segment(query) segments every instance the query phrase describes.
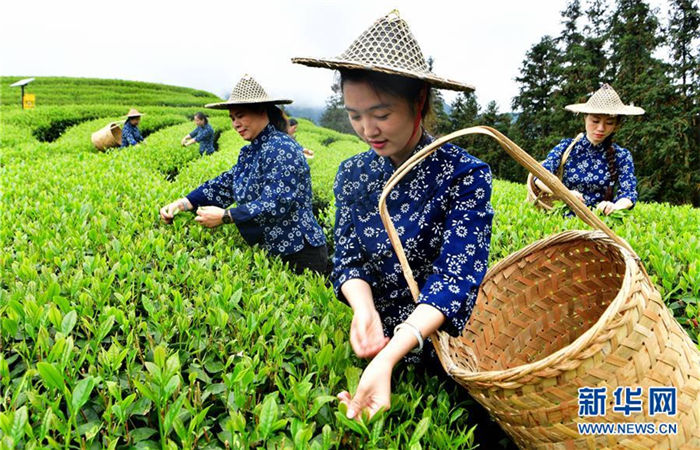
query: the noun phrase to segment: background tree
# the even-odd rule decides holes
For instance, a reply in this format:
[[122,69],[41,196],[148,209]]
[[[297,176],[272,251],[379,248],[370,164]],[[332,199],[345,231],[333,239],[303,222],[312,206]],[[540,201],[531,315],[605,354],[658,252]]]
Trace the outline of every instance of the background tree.
[[520,84],[519,93],[513,100],[512,105],[519,113],[515,127],[519,139],[519,144],[536,158],[543,159],[549,149],[559,141],[556,134],[557,130],[555,126],[555,112],[554,94],[560,87],[560,70],[561,53],[554,39],[550,36],[546,35],[527,52],[520,69],[520,75],[516,77],[516,81]]
[[344,103],[340,83],[337,79],[331,87],[333,94],[326,100],[326,107],[319,121],[320,125],[343,133],[354,134],[354,131],[349,121],[347,112],[344,107]]
[[[700,185],[700,45],[700,14],[697,4],[692,0],[674,0],[670,2],[669,20],[667,42],[672,59],[670,74],[676,84],[676,90],[681,107],[678,113],[682,122],[682,132],[683,166],[689,167],[687,184],[696,186]],[[695,189],[693,203],[700,205],[699,190]]]

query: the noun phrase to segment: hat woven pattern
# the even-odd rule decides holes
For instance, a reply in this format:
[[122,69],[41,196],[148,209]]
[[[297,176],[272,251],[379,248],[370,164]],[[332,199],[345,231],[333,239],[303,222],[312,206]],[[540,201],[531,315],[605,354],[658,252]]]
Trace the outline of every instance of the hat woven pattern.
[[278,99],[270,97],[261,85],[251,76],[246,73],[238,82],[234,87],[227,101],[213,104],[207,104],[206,108],[223,109],[233,105],[264,103],[280,104],[281,103],[292,103],[292,100],[282,99]]
[[575,112],[594,114],[619,115],[640,115],[645,113],[644,109],[631,105],[625,105],[620,98],[616,91],[608,84],[603,84],[600,89],[593,94],[586,103],[567,105],[564,109]]
[[395,15],[390,14],[385,20],[379,20],[352,43],[348,49],[342,53],[339,59],[358,61],[370,65],[390,67],[400,67],[418,73],[430,73],[429,69],[422,52],[406,23]]
[[352,43],[349,48],[338,57],[324,58],[292,58],[292,62],[314,67],[320,67],[332,69],[355,69],[379,72],[423,80],[434,87],[459,91],[473,91],[474,87],[468,84],[440,77],[431,72],[424,56],[417,41],[411,32],[407,23],[399,17],[399,12],[395,10],[379,19],[356,39]]
[[268,95],[262,86],[250,76],[244,76],[236,85],[233,89],[228,101],[244,102],[247,100],[258,101],[261,99],[265,99],[269,98]]

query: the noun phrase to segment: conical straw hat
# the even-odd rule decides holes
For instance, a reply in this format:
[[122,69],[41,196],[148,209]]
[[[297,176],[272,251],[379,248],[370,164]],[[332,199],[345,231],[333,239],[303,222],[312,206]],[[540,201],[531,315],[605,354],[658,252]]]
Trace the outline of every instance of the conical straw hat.
[[586,103],[571,104],[565,107],[566,110],[578,113],[614,115],[641,115],[645,113],[644,109],[631,105],[625,105],[621,100],[619,96],[616,92],[608,83],[602,85],[600,89],[591,96]]
[[131,108],[127,114],[126,116],[127,118],[138,117],[145,115],[145,114],[140,113],[137,109]]
[[273,98],[269,96],[263,88],[252,76],[245,74],[238,82],[234,88],[228,100],[224,102],[208,104],[204,107],[215,109],[228,109],[232,106],[236,105],[266,103],[275,104],[290,104],[293,100]]
[[292,58],[292,62],[309,66],[336,69],[357,69],[380,72],[424,80],[434,87],[439,88],[460,91],[473,91],[474,87],[468,84],[439,77],[430,71],[419,45],[405,21],[399,17],[399,11],[395,10],[379,19],[353,42],[347,50],[337,57],[321,58],[302,57]]

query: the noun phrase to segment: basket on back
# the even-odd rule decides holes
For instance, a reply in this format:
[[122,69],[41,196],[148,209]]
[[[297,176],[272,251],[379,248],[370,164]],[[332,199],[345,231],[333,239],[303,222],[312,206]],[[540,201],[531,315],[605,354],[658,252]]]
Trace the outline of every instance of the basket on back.
[[112,122],[96,132],[92,133],[91,138],[92,143],[98,150],[103,151],[108,148],[121,146],[122,133],[119,122]]
[[[601,231],[569,231],[553,235],[515,252],[489,269],[480,287],[476,304],[462,335],[455,338],[439,331],[431,337],[444,369],[490,412],[517,445],[523,448],[700,448],[700,352],[666,307],[634,251],[567,190],[560,181],[515,144],[496,130],[486,127],[473,127],[445,136],[418,152],[399,168],[387,183],[380,199],[380,213],[415,299],[419,291],[386,207],[386,197],[398,181],[416,165],[447,141],[467,134],[485,134],[495,139],[515,159],[545,183],[557,197],[563,199],[582,220]],[[576,424],[586,422],[628,423],[632,422],[677,423],[677,435],[580,435]],[[676,387],[677,415],[648,414],[648,387]],[[605,416],[580,417],[578,388],[607,387]],[[642,387],[643,412],[626,415],[613,411],[614,392],[617,387]]]
[[[535,182],[535,178],[532,173],[529,172],[526,183],[527,193],[526,200],[531,203],[540,208],[548,211],[553,209],[553,205],[555,198],[550,194],[542,190]],[[564,166],[570,154],[576,143],[582,139],[584,133],[580,133],[571,142],[563,154],[557,171],[557,177],[561,180],[563,176]]]

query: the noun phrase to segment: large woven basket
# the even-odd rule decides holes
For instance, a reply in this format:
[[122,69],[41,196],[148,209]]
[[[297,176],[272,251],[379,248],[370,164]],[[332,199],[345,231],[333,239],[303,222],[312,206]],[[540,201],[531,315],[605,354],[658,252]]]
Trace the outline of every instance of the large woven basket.
[[[666,307],[634,251],[567,190],[557,178],[501,133],[488,127],[473,127],[445,136],[418,152],[399,168],[387,183],[380,199],[380,214],[415,299],[419,291],[386,207],[386,196],[401,178],[440,146],[456,137],[472,134],[483,134],[494,138],[515,159],[540,179],[584,221],[600,231],[569,231],[553,235],[512,254],[489,269],[481,285],[475,308],[461,336],[454,338],[442,332],[434,333],[432,340],[445,371],[467,389],[473,397],[485,407],[521,448],[700,448],[700,352]],[[677,423],[677,435],[580,435],[576,424],[585,422],[626,423]],[[585,387],[607,387],[606,416],[579,417],[578,389]],[[648,416],[648,387],[675,387],[677,391],[677,416],[659,414]],[[644,412],[628,415],[613,412],[613,391],[618,387],[643,387]]]
[[109,148],[120,146],[122,138],[122,133],[119,122],[112,122],[96,132],[92,133],[91,137],[91,141],[99,151],[103,151]]

